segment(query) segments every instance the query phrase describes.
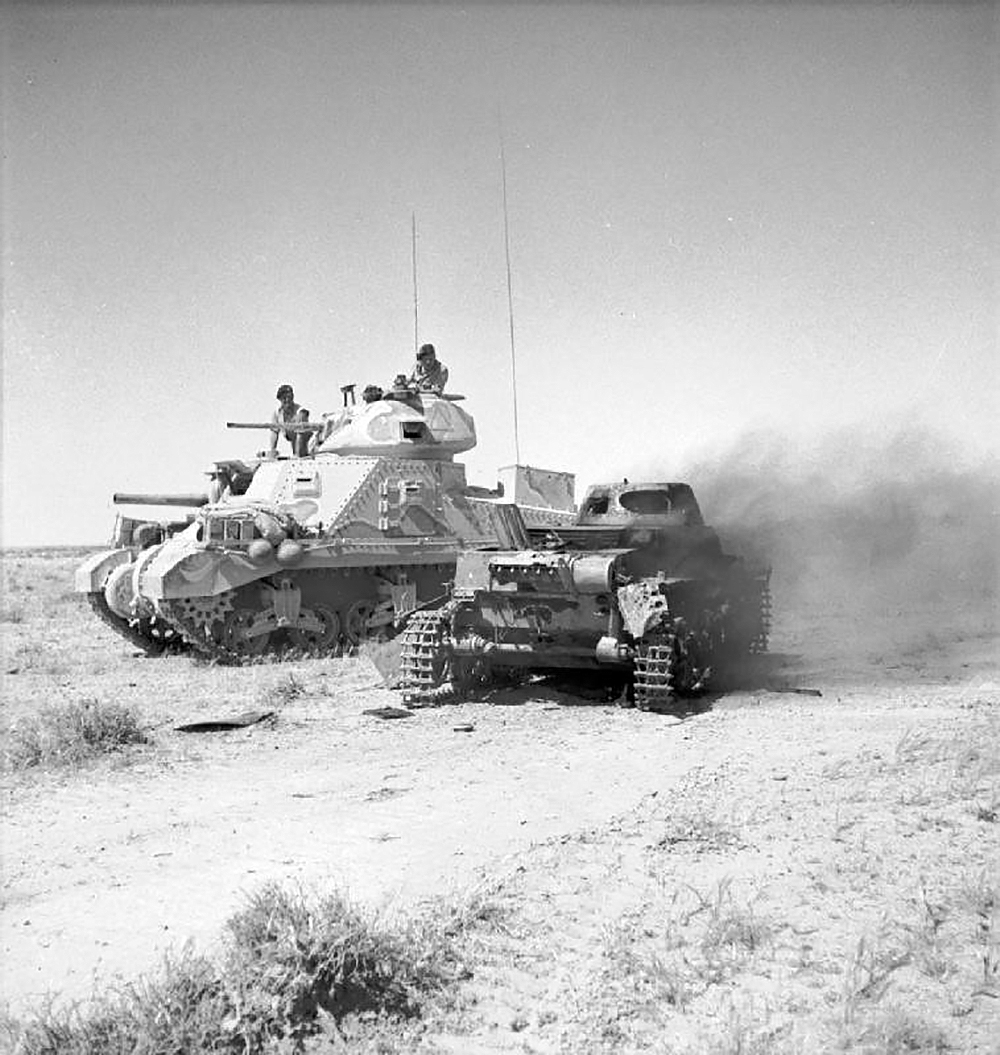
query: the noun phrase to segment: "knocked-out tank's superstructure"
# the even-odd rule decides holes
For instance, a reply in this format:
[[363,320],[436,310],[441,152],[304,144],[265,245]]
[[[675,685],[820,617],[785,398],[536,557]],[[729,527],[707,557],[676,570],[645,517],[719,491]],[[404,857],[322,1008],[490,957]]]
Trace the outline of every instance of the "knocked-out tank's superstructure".
[[401,636],[404,691],[415,697],[450,681],[459,686],[482,684],[503,673],[556,671],[569,668],[613,672],[631,681],[627,699],[643,709],[668,708],[676,696],[696,694],[706,688],[715,670],[767,649],[770,616],[769,569],[750,570],[740,559],[725,554],[715,531],[704,524],[695,496],[687,483],[624,483],[591,487],[573,524],[528,531],[532,545],[499,552],[464,550],[458,559],[452,600],[435,611],[414,613]]
[[[348,405],[319,424],[292,426],[315,432],[310,455],[257,462],[240,494],[229,487],[199,508],[189,525],[139,552],[122,547],[78,572],[77,589],[103,598],[113,611],[151,614],[201,652],[222,659],[238,659],[291,645],[309,651],[329,651],[390,629],[395,621],[414,609],[442,602],[448,595],[459,551],[468,547],[519,548],[529,544],[524,522],[512,505],[496,501],[499,493],[469,486],[455,455],[476,445],[474,419],[456,404],[463,397],[416,391],[403,385],[369,402]],[[571,511],[551,512],[557,522],[573,518]]]

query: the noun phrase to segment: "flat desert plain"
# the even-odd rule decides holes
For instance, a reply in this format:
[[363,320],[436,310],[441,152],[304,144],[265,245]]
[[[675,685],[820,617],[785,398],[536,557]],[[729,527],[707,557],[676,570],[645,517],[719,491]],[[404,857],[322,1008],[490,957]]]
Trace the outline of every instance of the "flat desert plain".
[[[76,702],[119,703],[138,712],[149,741],[86,763],[7,766],[3,778],[2,989],[10,1014],[28,1017],[47,1001],[76,1003],[157,970],[166,951],[213,949],[227,919],[268,881],[319,895],[335,889],[390,918],[404,918],[429,899],[488,897],[497,911],[466,937],[465,972],[451,1001],[428,1010],[390,1050],[432,1052],[1000,1052],[1000,731],[995,594],[975,583],[964,593],[908,599],[835,581],[796,595],[776,572],[772,652],[739,684],[705,697],[690,714],[658,715],[617,708],[578,682],[541,680],[474,700],[445,702],[390,721],[364,712],[402,703],[366,655],[225,668],[178,654],[147,659],[97,621],[72,587],[72,573],[87,551],[24,550],[4,554],[3,637],[4,736],[9,748],[43,708]],[[231,731],[180,732],[176,726],[253,710],[272,713],[266,721]],[[309,1050],[336,1050],[329,1038]]]

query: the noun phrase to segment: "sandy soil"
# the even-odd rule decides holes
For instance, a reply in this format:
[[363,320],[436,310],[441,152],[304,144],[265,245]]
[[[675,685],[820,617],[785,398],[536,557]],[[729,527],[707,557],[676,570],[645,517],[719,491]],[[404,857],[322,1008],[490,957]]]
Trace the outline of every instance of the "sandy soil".
[[[900,801],[899,781],[957,780],[955,767],[942,777],[918,749],[930,743],[971,744],[997,737],[996,641],[978,617],[929,637],[920,613],[885,613],[857,648],[852,613],[777,608],[773,657],[754,687],[711,697],[702,713],[685,718],[644,714],[585,699],[584,692],[542,684],[384,721],[363,711],[400,702],[365,659],[348,659],[230,669],[200,665],[187,657],[139,658],[56,586],[72,559],[39,557],[14,568],[24,611],[5,627],[4,688],[8,720],[59,699],[114,699],[139,706],[152,728],[153,746],[81,769],[7,775],[4,786],[2,988],[13,1010],[21,1012],[51,993],[70,1001],[154,967],[163,951],[189,941],[209,948],[245,893],[272,879],[319,889],[337,885],[364,902],[403,912],[419,899],[505,877],[504,896],[516,901],[521,937],[505,952],[494,942],[475,983],[476,1012],[471,1019],[440,1023],[422,1039],[425,1050],[638,1050],[648,1045],[624,1023],[592,1020],[585,986],[599,984],[615,954],[607,935],[663,909],[664,868],[673,867],[675,885],[707,890],[727,877],[748,885],[773,917],[782,905],[798,949],[816,929],[844,950],[921,881],[953,890],[974,875],[1000,876],[999,828],[969,803],[987,803],[979,769],[967,798],[946,797],[956,816],[938,825],[919,800]],[[173,731],[180,722],[254,709],[275,710],[273,719],[238,731],[193,734]],[[847,873],[869,877],[826,915],[801,896],[805,886],[835,888]],[[984,998],[967,1022],[966,1051],[983,1051],[996,1019]],[[843,863],[877,844],[879,868]],[[46,582],[51,603],[36,604],[23,587]],[[889,790],[867,814],[864,798],[876,784]],[[618,993],[612,1004],[625,1009],[636,995]],[[634,933],[623,944],[638,950],[643,937]]]

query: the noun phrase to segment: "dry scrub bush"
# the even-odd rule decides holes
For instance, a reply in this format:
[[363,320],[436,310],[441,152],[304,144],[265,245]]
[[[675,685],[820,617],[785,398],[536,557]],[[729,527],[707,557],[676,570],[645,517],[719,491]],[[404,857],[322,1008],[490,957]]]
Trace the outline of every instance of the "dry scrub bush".
[[418,1011],[421,993],[442,987],[448,975],[442,964],[447,949],[442,938],[415,926],[392,932],[375,925],[339,895],[331,895],[314,905],[271,884],[254,896],[249,907],[228,922],[229,947],[226,963],[233,1008],[226,1025],[247,1040],[252,1050],[258,1050],[270,1036],[298,1038],[313,1032],[321,1011],[338,1019],[348,1012],[373,1011],[407,1017]]
[[465,969],[455,959],[452,940],[482,912],[438,907],[428,915],[391,928],[361,912],[335,893],[313,903],[272,883],[251,897],[248,906],[228,921],[223,954],[217,962],[185,950],[179,959],[166,959],[159,976],[97,999],[88,1011],[43,1009],[28,1023],[5,1022],[6,1036],[19,1055],[131,1055],[135,1053],[228,1053],[303,1052],[310,1038],[322,1033],[342,1047],[344,1022],[360,1015],[385,1025],[417,1015],[426,1000],[456,980]]
[[141,727],[139,717],[132,708],[114,703],[104,703],[94,700],[43,706],[37,714],[16,724],[12,729],[7,754],[7,763],[10,768],[21,769],[34,766],[76,764],[98,756],[121,750],[130,745],[149,743],[149,739]]

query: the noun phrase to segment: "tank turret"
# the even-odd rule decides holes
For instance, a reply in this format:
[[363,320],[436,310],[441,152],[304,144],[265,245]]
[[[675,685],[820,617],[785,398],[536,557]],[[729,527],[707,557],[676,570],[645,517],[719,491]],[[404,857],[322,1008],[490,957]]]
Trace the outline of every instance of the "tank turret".
[[454,395],[440,395],[400,388],[389,391],[382,399],[346,408],[338,414],[328,416],[317,438],[317,452],[344,455],[367,455],[402,459],[447,460],[474,447],[477,442],[473,418],[455,404],[465,397]]

